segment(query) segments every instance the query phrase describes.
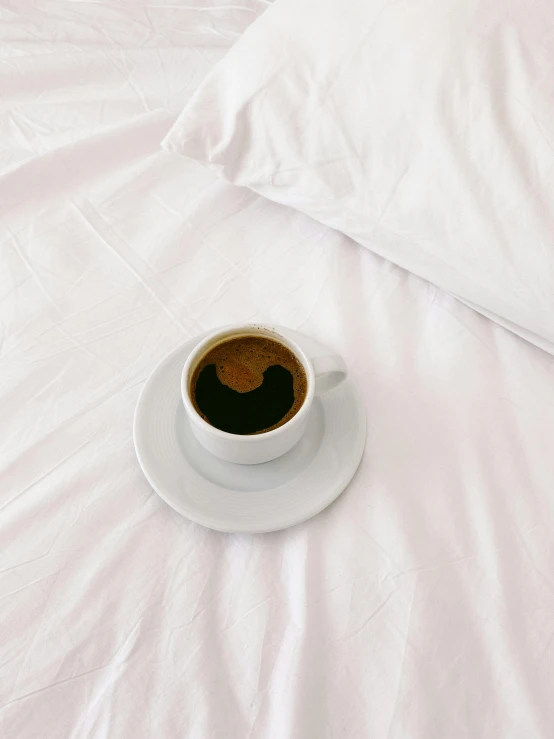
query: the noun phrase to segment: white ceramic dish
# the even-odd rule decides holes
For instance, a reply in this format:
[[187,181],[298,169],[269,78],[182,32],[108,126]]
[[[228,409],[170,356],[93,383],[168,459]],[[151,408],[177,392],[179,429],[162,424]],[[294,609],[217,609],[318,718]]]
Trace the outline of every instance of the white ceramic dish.
[[[190,352],[198,342],[196,338],[179,347],[163,360],[148,379],[139,398],[134,419],[134,439],[137,456],[143,472],[155,491],[173,508],[193,521],[218,531],[259,533],[282,529],[309,519],[334,501],[350,481],[359,464],[364,449],[366,432],[365,412],[361,395],[350,376],[336,388],[317,397],[314,401],[307,430],[299,443],[284,455],[272,461],[257,465],[238,465],[218,459],[204,449],[194,436],[182,405],[180,385],[183,366]],[[283,334],[299,344],[310,357],[329,354],[329,348],[317,341],[292,330],[280,328]]]

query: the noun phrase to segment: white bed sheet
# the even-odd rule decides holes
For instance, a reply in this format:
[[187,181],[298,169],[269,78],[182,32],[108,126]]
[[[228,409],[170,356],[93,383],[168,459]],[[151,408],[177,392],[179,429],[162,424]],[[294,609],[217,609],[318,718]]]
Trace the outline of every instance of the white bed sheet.
[[[159,151],[159,142],[202,77],[265,6],[257,0],[226,6],[205,2],[5,2],[0,5],[0,736],[12,739],[152,739],[244,739],[368,739],[545,739],[553,733],[554,623],[553,358],[425,283],[298,213],[217,180],[210,172]],[[352,484],[333,506],[308,523],[274,535],[224,536],[193,524],[173,512],[153,493],[139,470],[130,436],[134,406],[145,379],[161,358],[186,338],[227,321],[267,320],[320,336],[342,353],[363,389],[369,423],[366,455]]]

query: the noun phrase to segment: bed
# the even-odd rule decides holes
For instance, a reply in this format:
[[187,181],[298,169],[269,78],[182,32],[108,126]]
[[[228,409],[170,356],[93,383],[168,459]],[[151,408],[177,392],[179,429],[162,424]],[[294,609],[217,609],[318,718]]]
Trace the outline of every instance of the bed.
[[[215,2],[3,2],[0,6],[0,709],[0,735],[16,739],[276,738],[545,739],[552,736],[554,660],[553,499],[554,357],[432,284],[305,214],[221,178],[217,172],[162,150],[159,146],[204,78],[269,5],[261,0],[222,5]],[[130,428],[141,387],[160,359],[186,340],[226,322],[269,321],[321,338],[342,355],[362,389],[368,420],[367,448],[357,474],[343,495],[319,516],[292,529],[265,535],[225,535],[193,524],[166,505],[150,488],[137,463]]]

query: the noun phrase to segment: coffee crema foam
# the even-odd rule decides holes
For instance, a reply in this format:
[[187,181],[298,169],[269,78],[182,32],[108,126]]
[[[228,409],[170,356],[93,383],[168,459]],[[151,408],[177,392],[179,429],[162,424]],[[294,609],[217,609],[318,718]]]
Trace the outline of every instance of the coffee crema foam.
[[[264,382],[264,375],[269,369],[278,367],[288,371],[292,379],[292,405],[280,419],[268,426],[252,432],[235,432],[239,433],[262,433],[283,425],[297,413],[306,398],[307,390],[307,375],[302,365],[290,349],[278,341],[265,336],[245,335],[224,340],[212,347],[201,359],[193,372],[189,388],[191,399],[198,413],[211,425],[227,430],[209,418],[200,406],[206,406],[207,402],[202,403],[198,381],[201,375],[206,379],[208,372],[203,371],[214,365],[217,378],[222,385],[240,394],[258,392],[243,401],[246,413],[247,401],[260,397],[260,402],[269,405],[269,399],[262,400],[261,389]],[[277,369],[273,369],[266,377],[274,377]],[[220,403],[224,404],[227,396],[223,393]],[[273,393],[279,394],[280,388],[278,383]],[[234,398],[240,408],[240,399]]]

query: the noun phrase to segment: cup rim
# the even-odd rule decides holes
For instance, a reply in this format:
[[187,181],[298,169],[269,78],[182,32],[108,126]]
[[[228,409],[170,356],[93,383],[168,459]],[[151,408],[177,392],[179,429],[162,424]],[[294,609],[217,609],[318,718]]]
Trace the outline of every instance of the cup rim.
[[[183,404],[190,420],[205,431],[220,439],[235,440],[241,439],[246,443],[260,443],[268,439],[276,437],[288,431],[293,423],[297,424],[305,417],[309,410],[315,394],[315,375],[311,362],[300,346],[270,325],[269,324],[232,324],[213,331],[200,340],[190,353],[185,362],[181,375],[181,393]],[[188,380],[192,366],[199,357],[200,352],[220,336],[224,337],[235,333],[248,335],[259,330],[275,335],[275,340],[280,341],[291,350],[302,365],[306,373],[307,379],[307,390],[305,399],[297,413],[285,423],[277,428],[272,430],[255,434],[236,434],[218,429],[207,422],[197,411],[190,397]]]

